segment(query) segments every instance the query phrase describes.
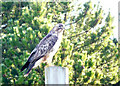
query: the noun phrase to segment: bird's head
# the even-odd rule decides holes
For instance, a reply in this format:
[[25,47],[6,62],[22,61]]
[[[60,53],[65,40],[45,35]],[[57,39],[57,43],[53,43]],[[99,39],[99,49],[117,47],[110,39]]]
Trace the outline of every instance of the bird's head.
[[53,29],[52,28],[51,32],[59,34],[62,33],[65,28],[64,29],[64,24],[60,23],[56,25],[55,25]]

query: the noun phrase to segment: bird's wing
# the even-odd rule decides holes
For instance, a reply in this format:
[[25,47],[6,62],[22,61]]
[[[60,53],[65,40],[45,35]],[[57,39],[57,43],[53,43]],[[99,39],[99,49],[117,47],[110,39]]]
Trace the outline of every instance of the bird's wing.
[[57,41],[58,39],[59,38],[55,35],[49,34],[47,36],[42,39],[44,40],[41,40],[41,41],[35,48],[31,53],[31,55],[29,57],[28,61],[34,63],[35,62],[46,55],[46,53],[50,51],[53,47]]

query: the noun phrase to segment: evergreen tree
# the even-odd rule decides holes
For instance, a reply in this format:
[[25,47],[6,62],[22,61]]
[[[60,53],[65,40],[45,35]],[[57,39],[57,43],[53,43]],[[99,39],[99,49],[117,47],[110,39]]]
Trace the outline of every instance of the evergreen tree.
[[[10,83],[11,84],[44,84],[45,78],[45,73],[44,68],[46,65],[46,63],[41,63],[40,68],[34,69],[32,71],[27,78],[23,77],[24,72],[21,72],[20,70],[27,60],[27,59],[31,52],[34,48],[45,35],[52,29],[55,24],[60,23],[68,24],[65,31],[64,32],[64,36],[60,47],[58,51],[55,55],[53,59],[53,64],[58,66],[67,67],[69,70],[69,83],[72,84],[114,84],[118,82],[119,80],[120,75],[118,69],[119,69],[118,58],[119,60],[118,49],[118,43],[115,39],[111,41],[110,37],[113,33],[114,26],[112,26],[113,18],[109,12],[105,18],[105,16],[104,12],[98,3],[97,5],[92,5],[92,2],[87,2],[83,4],[83,5],[79,3],[75,9],[75,5],[71,2],[22,2],[22,6],[20,3],[6,2],[2,2],[3,7],[2,13],[8,16],[3,16],[3,20],[2,24],[3,24],[7,23],[7,27],[4,29],[2,29],[2,62],[1,67],[2,65],[2,71],[3,83],[6,84]],[[11,7],[8,6],[10,5]],[[8,11],[9,8],[9,13]]]

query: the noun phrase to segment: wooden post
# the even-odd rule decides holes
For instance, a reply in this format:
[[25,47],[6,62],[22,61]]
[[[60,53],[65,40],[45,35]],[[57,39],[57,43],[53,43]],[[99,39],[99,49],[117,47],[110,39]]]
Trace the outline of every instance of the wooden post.
[[68,68],[57,66],[48,66],[50,67],[46,67],[45,70],[45,84],[48,86],[50,84],[69,84],[69,79]]

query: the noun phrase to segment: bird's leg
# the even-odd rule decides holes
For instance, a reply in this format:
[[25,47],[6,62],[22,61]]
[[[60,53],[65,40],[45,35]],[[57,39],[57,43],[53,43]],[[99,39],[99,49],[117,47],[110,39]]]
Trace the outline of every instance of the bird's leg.
[[52,62],[52,59],[48,59],[46,63],[48,64],[45,66],[45,68],[50,66],[54,66]]
[[46,68],[50,66],[55,66],[51,63],[46,63],[48,64],[44,67]]
[[54,66],[53,63],[47,63],[48,66]]
[[54,66],[52,62],[52,58],[50,58],[47,62],[48,66]]

